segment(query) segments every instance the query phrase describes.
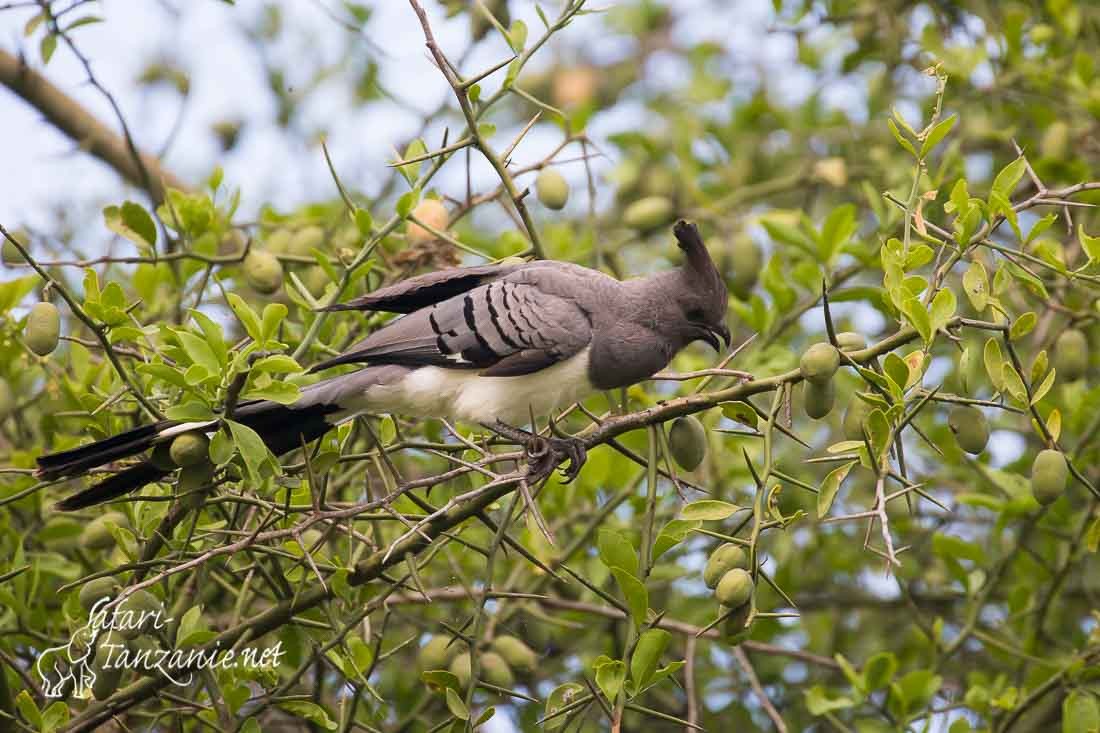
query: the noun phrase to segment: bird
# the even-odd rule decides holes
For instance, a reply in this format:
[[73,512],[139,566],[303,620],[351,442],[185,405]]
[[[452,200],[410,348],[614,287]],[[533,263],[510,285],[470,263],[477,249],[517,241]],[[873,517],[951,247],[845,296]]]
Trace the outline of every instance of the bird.
[[[594,392],[626,387],[645,380],[664,368],[681,349],[699,340],[719,351],[732,340],[727,324],[728,290],[695,225],[680,219],[672,228],[684,261],[679,267],[624,281],[573,263],[549,260],[450,268],[412,277],[323,310],[388,312],[400,315],[337,355],[311,367],[313,373],[347,365],[360,367],[303,387],[298,401],[288,405],[262,400],[239,402],[231,418],[253,429],[276,456],[304,446],[343,422],[360,415],[390,413],[415,418],[446,418],[482,425],[528,448],[528,455],[550,456],[553,467],[569,459],[565,480],[574,479],[585,461],[584,443],[572,437],[543,438],[519,427],[533,418],[547,417]],[[93,468],[141,454],[186,432],[212,433],[220,427],[217,419],[208,421],[164,420],[138,427],[87,445],[38,457],[36,475],[45,480],[81,476]],[[165,477],[173,470],[148,458],[62,500],[55,507],[64,511],[83,509],[119,497]]]

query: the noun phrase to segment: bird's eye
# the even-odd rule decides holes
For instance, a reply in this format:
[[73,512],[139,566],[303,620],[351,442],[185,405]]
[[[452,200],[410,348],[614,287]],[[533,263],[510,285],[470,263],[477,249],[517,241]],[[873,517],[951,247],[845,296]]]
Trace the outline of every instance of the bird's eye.
[[700,308],[693,308],[686,311],[686,316],[689,321],[700,321],[704,320],[705,315],[703,310]]

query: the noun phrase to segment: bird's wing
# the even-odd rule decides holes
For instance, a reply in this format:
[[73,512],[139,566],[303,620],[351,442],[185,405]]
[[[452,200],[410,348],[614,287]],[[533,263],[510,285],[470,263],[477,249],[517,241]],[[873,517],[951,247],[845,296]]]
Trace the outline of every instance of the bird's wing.
[[328,311],[359,310],[364,311],[381,311],[408,314],[454,297],[486,283],[504,276],[525,265],[490,265],[450,268],[413,277],[376,290],[347,302],[330,306],[324,309]]
[[312,371],[349,363],[393,364],[479,370],[485,376],[515,376],[535,372],[575,355],[590,344],[591,324],[588,313],[570,298],[549,294],[526,278],[506,279],[490,282],[397,319],[352,347],[346,353],[315,366]]

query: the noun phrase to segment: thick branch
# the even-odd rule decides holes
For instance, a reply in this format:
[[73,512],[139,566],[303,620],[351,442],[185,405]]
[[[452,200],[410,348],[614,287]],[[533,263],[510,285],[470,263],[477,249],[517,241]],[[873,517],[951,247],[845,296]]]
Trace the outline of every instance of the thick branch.
[[[105,125],[76,101],[27,64],[25,59],[0,49],[0,82],[21,97],[64,134],[74,140],[80,147],[106,163],[131,184],[144,188],[143,176],[124,139]],[[158,158],[143,152],[140,158],[150,178],[150,196],[157,205],[163,200],[166,187],[181,189],[190,188],[182,180],[162,167]]]

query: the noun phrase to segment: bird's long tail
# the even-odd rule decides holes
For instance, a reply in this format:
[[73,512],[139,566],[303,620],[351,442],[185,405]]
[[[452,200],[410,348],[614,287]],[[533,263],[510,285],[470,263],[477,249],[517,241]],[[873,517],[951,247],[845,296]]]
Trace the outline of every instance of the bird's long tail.
[[[232,418],[256,431],[270,450],[277,455],[288,452],[320,437],[333,427],[358,412],[350,404],[369,387],[384,384],[399,375],[393,367],[368,367],[357,372],[336,377],[307,387],[298,401],[290,406],[268,401],[241,402]],[[48,480],[82,475],[91,469],[122,459],[138,455],[185,432],[200,431],[211,433],[218,428],[218,421],[190,422],[168,420],[141,426],[111,437],[73,449],[41,456],[37,460],[39,477]],[[57,509],[68,511],[81,509],[119,497],[165,477],[172,473],[147,459],[131,466],[57,503]]]

